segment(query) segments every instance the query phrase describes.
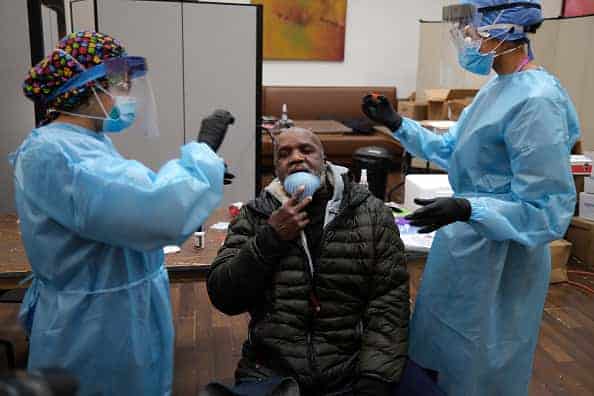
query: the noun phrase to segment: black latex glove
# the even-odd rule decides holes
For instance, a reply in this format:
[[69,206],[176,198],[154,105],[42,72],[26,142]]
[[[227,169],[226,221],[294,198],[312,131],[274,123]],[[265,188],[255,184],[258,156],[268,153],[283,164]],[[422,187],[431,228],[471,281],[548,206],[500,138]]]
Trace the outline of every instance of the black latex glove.
[[389,383],[373,378],[368,377],[361,377],[355,382],[353,390],[353,394],[357,396],[388,396],[392,394],[393,385]]
[[471,215],[471,205],[469,201],[463,198],[437,198],[433,199],[415,199],[414,202],[422,207],[404,218],[411,221],[411,225],[418,227],[424,227],[419,230],[419,233],[430,233],[446,225],[459,221],[465,222],[469,220]]
[[231,113],[225,110],[219,110],[214,111],[211,115],[202,120],[200,130],[198,134],[197,141],[200,143],[206,143],[213,151],[217,151],[222,143],[229,126],[233,124],[235,120]]
[[224,185],[228,185],[232,184],[232,181],[235,177],[235,175],[231,173],[228,169],[228,166],[225,162],[224,177]]
[[379,96],[371,94],[363,97],[362,110],[365,115],[372,120],[387,127],[392,131],[395,131],[399,129],[402,123],[402,118],[396,111],[392,105],[385,96],[381,95]]

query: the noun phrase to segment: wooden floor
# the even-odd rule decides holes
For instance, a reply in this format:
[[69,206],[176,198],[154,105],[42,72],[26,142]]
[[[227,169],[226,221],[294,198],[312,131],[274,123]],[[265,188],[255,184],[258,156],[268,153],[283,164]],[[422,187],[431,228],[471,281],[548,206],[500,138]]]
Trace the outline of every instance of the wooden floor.
[[[534,367],[530,396],[570,395],[581,396],[594,396],[594,297],[568,284],[551,286],[547,300]],[[210,306],[204,282],[171,285],[171,295],[176,327],[176,345],[174,395],[197,395],[203,385],[214,379],[232,382],[233,372],[241,350],[241,346],[246,334],[247,316],[227,317]],[[4,324],[15,320],[18,307],[14,304],[0,304],[0,323]],[[421,279],[422,265],[413,263],[410,267],[411,277],[411,293],[414,297]],[[594,277],[586,277],[572,274],[571,279],[594,288]]]

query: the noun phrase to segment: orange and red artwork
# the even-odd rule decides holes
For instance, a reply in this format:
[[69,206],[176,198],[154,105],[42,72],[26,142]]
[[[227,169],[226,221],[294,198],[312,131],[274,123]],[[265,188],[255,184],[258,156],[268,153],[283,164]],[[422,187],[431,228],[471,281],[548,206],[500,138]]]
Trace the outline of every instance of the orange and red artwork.
[[264,12],[264,59],[271,60],[309,60],[340,61],[344,60],[345,33],[347,0],[252,0],[252,4],[262,4]]
[[582,16],[589,15],[594,15],[594,0],[565,0],[564,5],[563,16],[568,17]]

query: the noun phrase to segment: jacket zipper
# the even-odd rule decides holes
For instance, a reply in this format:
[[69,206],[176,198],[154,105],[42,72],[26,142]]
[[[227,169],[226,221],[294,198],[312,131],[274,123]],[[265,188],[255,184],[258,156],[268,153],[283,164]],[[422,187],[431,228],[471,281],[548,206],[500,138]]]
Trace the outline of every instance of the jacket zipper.
[[[317,275],[318,271],[315,270],[313,262],[310,255],[307,250],[306,238],[304,238],[306,243],[297,244],[301,249],[303,254],[305,255],[310,267],[306,271],[310,284],[310,293],[309,300],[312,310],[306,334],[306,338],[308,353],[308,359],[309,363],[312,368],[315,377],[318,377],[318,371],[312,337],[313,329],[313,323],[317,315],[321,310],[321,304],[317,295],[316,288]],[[348,207],[341,210],[339,209],[332,221],[324,227],[322,234],[321,242],[323,247],[326,241],[328,231],[333,228],[335,223],[348,208]],[[259,211],[258,212],[266,216],[270,216],[263,212]]]
[[[314,374],[314,380],[317,381],[315,378],[319,376],[315,351],[312,338],[313,334],[313,325],[317,316],[320,312],[322,307],[316,289],[318,273],[311,258],[306,249],[307,244],[303,244],[303,249],[306,256],[309,261],[311,268],[310,284],[311,288],[310,289],[309,302],[311,310],[306,337],[308,348],[308,360]],[[327,233],[334,225],[336,221],[343,212],[339,211],[334,218],[323,230],[321,240],[321,246],[320,251],[322,251],[324,246],[327,242]]]
[[301,233],[301,244],[297,243],[308,263],[306,270],[306,275],[310,284],[309,299],[309,304],[311,311],[309,315],[306,332],[307,354],[307,360],[315,376],[317,376],[317,367],[313,345],[312,337],[313,323],[315,314],[321,310],[321,306],[319,305],[319,301],[315,295],[315,285],[314,287],[316,273],[313,266],[313,261],[309,252],[308,253],[307,241],[303,230]]

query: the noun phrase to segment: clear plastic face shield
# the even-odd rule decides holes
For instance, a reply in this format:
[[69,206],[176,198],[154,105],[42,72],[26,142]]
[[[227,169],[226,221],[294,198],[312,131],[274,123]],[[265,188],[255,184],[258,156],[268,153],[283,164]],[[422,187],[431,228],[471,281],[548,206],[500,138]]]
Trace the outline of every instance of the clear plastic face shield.
[[[479,8],[472,4],[460,4],[443,7],[442,14],[443,21],[447,23],[451,40],[460,55],[470,48],[478,50],[481,48],[483,42],[494,39],[505,40],[512,33],[524,33],[524,26],[499,22],[506,10],[517,6],[516,2],[498,6]],[[488,25],[481,26],[481,22],[487,13],[497,13],[494,22]],[[498,32],[493,35],[493,31]]]
[[442,19],[447,25],[452,43],[459,52],[463,51],[465,45],[471,45],[480,47],[481,43],[481,38],[477,27],[480,22],[480,16],[475,5],[469,4],[460,4],[458,5],[452,5],[444,7],[442,11]]
[[[439,64],[439,73],[425,73],[430,76],[428,86],[437,86],[447,88],[455,87],[462,88],[473,88],[483,84],[482,76],[478,76],[465,70],[460,61],[465,51],[465,45],[472,46],[477,53],[482,45],[482,43],[479,37],[466,39],[466,34],[470,34],[480,23],[480,16],[477,12],[476,6],[469,4],[459,4],[459,0],[451,0],[454,5],[443,7],[443,23],[439,24],[441,42],[439,47],[433,47],[432,51],[439,51],[434,55]],[[452,52],[452,43],[455,50]]]
[[[487,76],[491,73],[496,58],[519,49],[521,45],[501,51],[500,49],[505,41],[519,37],[523,37],[525,33],[523,26],[509,23],[502,23],[507,20],[505,12],[520,6],[525,6],[526,3],[507,3],[494,6],[477,8],[474,4],[467,3],[463,4],[444,6],[442,16],[449,33],[449,37],[456,50],[457,60],[458,65],[463,69],[470,72],[476,76],[482,77]],[[491,40],[495,40],[492,45],[483,45]],[[456,75],[450,68],[448,75]],[[537,6],[530,2],[531,6]]]
[[[70,90],[81,87],[90,82],[101,78],[107,80],[107,89],[98,83],[92,88],[94,97],[101,109],[103,116],[75,113],[58,110],[59,112],[75,116],[102,120],[102,132],[123,132],[136,134],[148,137],[155,137],[159,136],[158,122],[155,101],[151,85],[147,75],[148,69],[145,58],[141,57],[127,56],[128,57],[113,58],[83,72],[62,86],[52,97],[56,97]],[[109,99],[105,100],[106,95]]]

